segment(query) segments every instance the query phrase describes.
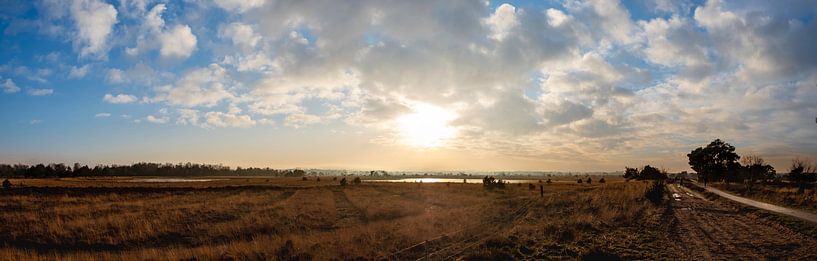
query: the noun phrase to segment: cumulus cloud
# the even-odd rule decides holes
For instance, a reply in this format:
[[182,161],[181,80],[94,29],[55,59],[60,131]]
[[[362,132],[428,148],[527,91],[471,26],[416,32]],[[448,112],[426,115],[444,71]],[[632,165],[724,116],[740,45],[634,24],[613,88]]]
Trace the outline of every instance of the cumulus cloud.
[[183,125],[198,125],[200,116],[199,117],[199,112],[198,110],[190,109],[179,109],[178,111],[179,115],[176,120],[176,124]]
[[206,113],[204,117],[206,121],[204,124],[205,127],[236,127],[243,128],[252,126],[256,125],[256,121],[251,118],[250,116],[230,113],[219,112],[215,111],[211,111]]
[[80,67],[72,66],[72,67],[69,73],[69,78],[75,79],[79,79],[84,78],[87,74],[91,66],[87,64]]
[[220,7],[228,11],[246,12],[246,11],[262,6],[265,2],[265,0],[215,0],[215,3]]
[[284,121],[284,124],[289,127],[298,128],[318,123],[322,120],[320,117],[315,115],[300,113],[291,114],[286,117]]
[[178,105],[188,107],[200,106],[211,107],[224,100],[232,99],[235,96],[229,91],[231,82],[224,68],[216,64],[212,64],[207,67],[194,69],[188,72],[174,84],[170,85],[165,85],[156,87],[157,96],[153,98],[153,101],[163,101],[174,105]]
[[[540,8],[536,6],[488,5],[481,1],[451,1],[430,3],[417,1],[332,3],[320,5],[307,1],[215,1],[216,5],[234,14],[216,28],[206,28],[200,17],[208,15],[194,7],[188,19],[177,19],[164,4],[131,4],[128,10],[141,24],[127,29],[135,32],[124,52],[141,63],[104,71],[106,83],[119,84],[139,83],[147,88],[146,104],[172,107],[175,124],[208,127],[252,127],[278,118],[283,127],[294,128],[336,121],[355,127],[381,126],[411,112],[412,104],[425,103],[457,113],[457,119],[448,123],[460,131],[450,143],[457,148],[531,158],[606,164],[642,157],[660,157],[659,151],[671,151],[705,142],[713,136],[732,137],[761,151],[783,148],[817,154],[812,143],[796,141],[817,139],[805,126],[813,123],[817,98],[814,83],[817,78],[817,22],[810,18],[816,10],[812,2],[776,4],[754,2],[738,5],[712,0],[694,7],[691,1],[653,1],[644,5],[655,9],[642,11],[636,20],[620,1],[586,1],[570,0]],[[158,50],[159,58],[189,58],[197,50],[215,56],[204,59],[208,64],[148,66],[148,50]],[[107,94],[102,100],[113,103],[133,103],[137,97]],[[145,121],[168,123],[170,115],[164,114]],[[36,69],[26,68],[28,76],[46,80]],[[91,40],[83,40],[83,47],[92,49]],[[785,137],[763,143],[764,137]],[[155,72],[170,67],[174,73]],[[109,47],[104,40],[98,50]]]
[[113,84],[117,84],[126,83],[127,79],[124,73],[121,69],[114,68],[110,69],[109,69],[107,73],[105,78],[106,82]]
[[137,98],[134,96],[126,94],[121,94],[115,95],[109,94],[105,94],[103,98],[103,101],[114,104],[125,104],[132,103],[137,101]]
[[14,83],[12,79],[5,79],[2,86],[3,86],[3,92],[6,93],[15,93],[20,91],[20,88]]
[[145,120],[151,123],[158,124],[164,124],[168,122],[170,117],[162,115],[159,116],[149,115],[145,117]]
[[516,17],[516,8],[512,5],[506,3],[499,6],[493,14],[484,20],[484,23],[490,27],[492,32],[491,38],[496,40],[501,41],[509,34],[509,31],[519,24],[519,23]]
[[250,25],[238,22],[233,22],[222,27],[219,31],[219,37],[230,39],[234,44],[242,47],[248,49],[254,48],[258,44],[261,39],[261,36],[255,32],[252,26]]
[[53,89],[30,89],[27,93],[31,96],[46,96],[51,95],[55,92],[54,91]]
[[158,37],[161,44],[160,51],[161,56],[168,57],[187,58],[196,50],[197,38],[192,32],[190,27],[186,25],[177,25],[163,33]]
[[80,56],[94,55],[99,56],[105,56],[108,48],[107,42],[113,29],[113,25],[117,22],[117,11],[112,5],[96,0],[75,0],[71,6],[70,12],[78,32],[75,42],[81,45]]

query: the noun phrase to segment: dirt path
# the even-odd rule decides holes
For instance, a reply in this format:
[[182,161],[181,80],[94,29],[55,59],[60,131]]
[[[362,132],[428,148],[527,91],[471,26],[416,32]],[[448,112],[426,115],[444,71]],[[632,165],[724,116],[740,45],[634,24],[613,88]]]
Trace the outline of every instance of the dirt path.
[[817,215],[808,212],[784,207],[776,205],[758,201],[735,195],[709,186],[710,187],[704,187],[704,189],[710,192],[730,200],[746,205],[761,209],[786,215],[794,217],[817,224]]
[[334,203],[338,214],[338,218],[335,223],[334,228],[340,228],[347,227],[361,223],[366,223],[367,219],[365,213],[352,204],[342,189],[338,188],[332,190]]
[[707,200],[701,196],[675,184],[669,184],[668,188],[671,195],[668,219],[668,233],[673,239],[672,244],[682,255],[678,259],[705,260],[754,260],[761,259],[798,258],[812,259],[817,258],[813,250],[817,245],[817,240],[796,232],[775,222],[767,220],[752,213],[747,213]]

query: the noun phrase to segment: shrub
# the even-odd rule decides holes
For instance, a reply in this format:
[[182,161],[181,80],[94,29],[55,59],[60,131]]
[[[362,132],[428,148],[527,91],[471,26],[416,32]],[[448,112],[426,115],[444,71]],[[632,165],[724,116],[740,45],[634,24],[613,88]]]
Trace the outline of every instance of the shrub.
[[603,178],[600,178],[599,183],[604,184],[606,182],[605,178],[601,177]]
[[306,177],[302,177],[302,181],[306,181],[309,179]]
[[[530,183],[528,185],[529,190],[535,190],[536,188],[536,186],[534,184]],[[540,182],[541,184],[541,181]]]
[[578,184],[582,184],[583,182],[583,180],[582,179],[578,179],[577,182]]
[[362,181],[361,180],[359,177],[355,177],[353,180],[353,184],[358,185],[359,183],[360,185]]
[[591,184],[592,182],[592,178],[590,177],[588,177],[586,182],[587,184]]
[[552,182],[550,178],[548,179],[547,179],[546,183],[549,184],[553,183]]
[[665,188],[664,181],[662,180],[655,180],[645,193],[645,198],[646,198],[654,204],[659,204],[663,202],[665,192]]
[[341,186],[345,186],[347,185],[347,181],[345,177],[340,180],[340,184]]
[[491,190],[496,188],[500,188],[501,189],[505,187],[505,182],[499,179],[495,179],[494,177],[490,176],[486,176],[483,180],[483,187],[486,189]]

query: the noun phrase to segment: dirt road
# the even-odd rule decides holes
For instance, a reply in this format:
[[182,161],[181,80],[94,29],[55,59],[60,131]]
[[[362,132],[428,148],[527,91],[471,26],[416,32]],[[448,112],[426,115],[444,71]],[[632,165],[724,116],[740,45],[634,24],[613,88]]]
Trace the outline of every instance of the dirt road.
[[710,186],[711,187],[703,187],[708,191],[716,194],[720,196],[739,203],[761,209],[786,215],[791,216],[807,221],[817,224],[817,215],[805,211],[794,209],[788,208],[776,205],[758,201],[742,197],[714,188]]
[[671,241],[672,246],[681,254],[680,259],[697,260],[745,260],[791,258],[816,259],[817,255],[813,250],[817,245],[817,239],[799,233],[777,223],[758,216],[754,213],[748,213],[711,201],[692,191],[676,184],[668,184],[671,196],[666,223],[668,232],[671,238],[676,239]]

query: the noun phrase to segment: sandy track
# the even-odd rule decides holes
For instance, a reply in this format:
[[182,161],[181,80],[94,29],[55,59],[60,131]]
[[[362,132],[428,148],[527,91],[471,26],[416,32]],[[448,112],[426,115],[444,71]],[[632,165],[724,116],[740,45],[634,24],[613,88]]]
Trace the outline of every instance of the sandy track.
[[349,227],[359,223],[367,223],[367,219],[365,213],[354,205],[348,198],[342,189],[336,188],[332,190],[334,203],[338,214],[338,219],[335,223],[334,228],[338,228]]
[[817,240],[794,231],[786,227],[753,214],[741,212],[737,209],[725,206],[706,199],[674,184],[668,185],[671,196],[670,205],[666,211],[670,212],[666,219],[668,232],[672,240],[673,247],[679,250],[681,259],[700,260],[746,260],[792,258],[817,259],[813,250],[817,245]]

